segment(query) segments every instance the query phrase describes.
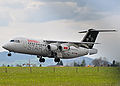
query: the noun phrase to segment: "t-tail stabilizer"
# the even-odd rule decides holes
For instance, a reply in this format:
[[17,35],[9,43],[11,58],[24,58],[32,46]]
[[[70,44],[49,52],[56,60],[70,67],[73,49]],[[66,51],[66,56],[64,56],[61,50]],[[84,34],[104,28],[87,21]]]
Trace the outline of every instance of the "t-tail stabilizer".
[[[78,33],[86,33],[86,34],[83,39],[82,42],[93,42],[94,43],[95,42],[97,37],[100,31],[101,32],[116,32],[116,30],[100,30],[90,29],[87,31],[82,31]],[[95,44],[86,44],[87,46],[87,48],[92,49],[94,45]],[[84,45],[83,47],[85,47]]]

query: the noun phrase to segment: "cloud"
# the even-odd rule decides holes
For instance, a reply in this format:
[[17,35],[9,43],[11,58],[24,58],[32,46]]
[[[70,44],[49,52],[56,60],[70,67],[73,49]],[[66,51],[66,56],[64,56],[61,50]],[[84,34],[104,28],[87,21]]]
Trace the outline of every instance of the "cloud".
[[[10,8],[17,9],[24,8],[25,1],[23,0],[11,0],[13,1],[7,0],[0,0],[0,7],[5,8]],[[27,1],[29,0],[25,0]]]
[[83,2],[79,5],[77,2],[78,2],[77,0],[76,2],[71,1],[64,1],[66,2],[60,1],[62,2],[54,1],[49,2],[42,1],[38,1],[32,0],[34,1],[28,0],[26,0],[26,2],[23,0],[24,1],[16,0],[17,1],[13,0],[14,1],[9,2],[11,1],[1,1],[1,8],[0,10],[5,9],[2,11],[5,15],[6,10],[7,11],[9,15],[7,16],[13,21],[9,21],[8,23],[25,22],[33,22],[31,23],[40,22],[45,22],[57,20],[67,19],[71,20],[71,19],[79,21],[94,20],[99,19],[104,16],[98,13],[94,12],[91,8],[87,7],[84,1],[82,0],[79,1],[80,2]]
[[32,3],[28,5],[26,9],[24,9],[22,13],[24,13],[23,19],[25,19],[21,22],[44,22],[57,20],[68,19],[72,20],[71,19],[79,21],[94,20],[96,20],[104,17],[104,16],[98,13],[94,12],[94,10],[93,10],[85,5],[86,6],[78,6],[76,2],[43,2],[45,3],[41,2],[37,3],[38,2],[32,2]]
[[12,13],[20,9],[23,9],[24,7],[24,5],[22,1],[18,0],[11,0],[13,1],[7,0],[0,0],[0,26],[7,26],[11,23],[13,22],[13,17],[11,17],[15,15],[13,14]]
[[[62,1],[56,0],[11,0],[13,1],[5,0],[1,0],[0,3],[0,13],[3,13],[1,14],[6,15],[7,13],[6,19],[4,15],[3,19],[1,16],[0,19],[0,25],[3,26],[7,26],[12,23],[23,22],[35,23],[38,22],[45,22],[57,20],[63,20],[65,19],[79,21],[88,21],[99,20],[104,18],[108,16],[109,16],[116,14],[116,11],[117,13],[120,7],[119,4],[113,1],[109,1],[109,4],[107,5],[106,1],[101,1],[97,2],[94,0],[93,1],[89,0],[60,0]],[[113,14],[110,10],[114,11],[114,14]]]
[[5,14],[1,12],[0,13],[0,26],[8,26],[10,24],[8,23],[12,21],[12,20],[8,12],[5,12]]
[[[106,8],[105,5],[101,6],[103,4],[103,1],[99,1],[99,3],[95,1],[95,2],[88,0],[60,0],[62,1],[56,0],[11,0],[13,1],[5,0],[1,0],[0,3],[0,13],[4,14],[3,15],[7,13],[6,18],[4,20],[6,26],[13,23],[24,22],[34,23],[39,22],[46,22],[58,20],[63,20],[67,19],[67,20],[84,21],[88,21],[99,20],[104,18],[109,15],[110,17],[111,11],[107,12],[105,11],[107,10],[109,6],[107,5],[108,6],[106,10],[102,11],[100,10],[104,8]],[[0,21],[1,23],[3,19],[1,19]],[[111,7],[109,9],[113,8],[115,7]],[[115,4],[111,5],[114,6],[114,5]],[[119,6],[116,7],[119,8]],[[1,26],[2,24],[2,23],[0,24]],[[111,3],[113,2],[112,0]],[[99,5],[96,5],[97,4]]]

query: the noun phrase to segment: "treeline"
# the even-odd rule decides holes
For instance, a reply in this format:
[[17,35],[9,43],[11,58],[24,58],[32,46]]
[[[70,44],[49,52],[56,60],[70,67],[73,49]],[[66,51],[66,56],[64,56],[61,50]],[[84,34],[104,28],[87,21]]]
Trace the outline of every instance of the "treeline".
[[[66,66],[79,67],[84,67],[88,66],[93,67],[99,67],[97,66],[102,67],[120,67],[120,62],[118,62],[114,60],[113,59],[112,63],[108,62],[106,58],[104,57],[105,58],[99,57],[101,58],[97,58],[92,61],[89,65],[86,64],[86,60],[84,59],[83,58],[82,62],[77,61],[79,62],[77,62],[75,61],[71,63],[63,64],[62,60],[55,65],[57,66]],[[32,64],[28,63],[26,64],[21,64],[23,65],[18,64],[14,65],[4,65],[3,63],[2,67],[41,67],[43,66],[41,64],[38,66],[36,64]],[[55,66],[54,64],[53,66]]]
[[100,58],[96,59],[95,58],[92,62],[93,65],[96,66],[111,67],[120,67],[120,62],[118,62],[114,60],[111,62],[113,63],[111,63],[104,59]]
[[113,67],[120,67],[120,62],[116,62],[114,59],[111,65]]
[[71,66],[80,67],[84,67],[86,66],[97,67],[95,66],[99,67],[97,66],[102,67],[120,67],[120,62],[118,62],[114,60],[113,59],[112,63],[108,61],[107,60],[104,56],[104,58],[100,57],[101,58],[97,58],[92,61],[89,65],[86,65],[86,62],[84,58],[83,61],[81,63],[79,62],[74,61],[74,62],[69,65],[68,64],[65,66]]

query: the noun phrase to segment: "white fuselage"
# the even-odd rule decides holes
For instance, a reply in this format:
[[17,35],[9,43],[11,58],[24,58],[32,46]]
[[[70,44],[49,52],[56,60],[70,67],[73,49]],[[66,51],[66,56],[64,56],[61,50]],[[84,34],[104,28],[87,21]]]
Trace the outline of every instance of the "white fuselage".
[[[49,51],[51,50],[48,49],[48,45],[51,44],[46,42],[47,41],[41,40],[35,40],[24,38],[16,38],[12,40],[3,46],[3,48],[4,48],[11,52],[19,53],[28,54],[41,56],[45,57],[49,57],[52,58],[51,52],[54,53],[58,54],[56,56],[61,58],[66,59],[78,57],[86,55],[89,53],[89,49],[83,48],[84,47],[79,47],[69,46],[69,49],[66,47],[65,46],[63,51],[57,50],[59,49]],[[57,42],[56,45],[54,46],[57,46]],[[60,45],[59,43],[58,45]],[[68,43],[67,45],[69,45]]]

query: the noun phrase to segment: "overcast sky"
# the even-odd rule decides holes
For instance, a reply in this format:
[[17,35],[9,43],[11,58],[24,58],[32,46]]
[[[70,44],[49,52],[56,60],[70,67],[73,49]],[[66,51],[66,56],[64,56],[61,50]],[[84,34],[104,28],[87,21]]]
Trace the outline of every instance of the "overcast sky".
[[[101,29],[115,29],[119,31],[116,33],[106,33],[108,34],[103,33],[99,34],[99,36],[97,40],[97,42],[101,43],[100,45],[96,45],[95,48],[97,48],[99,52],[98,53],[98,54],[91,57],[105,57],[109,60],[117,59],[118,61],[120,58],[120,52],[119,54],[120,48],[120,30],[119,32],[120,24],[120,0],[0,0],[0,45],[2,45],[8,41],[10,39],[17,36],[18,38],[19,36],[40,39],[59,40],[76,41],[80,41],[84,35],[85,34],[82,34],[76,33],[82,30],[86,30],[90,28]],[[0,48],[0,51],[4,51],[4,49]]]

